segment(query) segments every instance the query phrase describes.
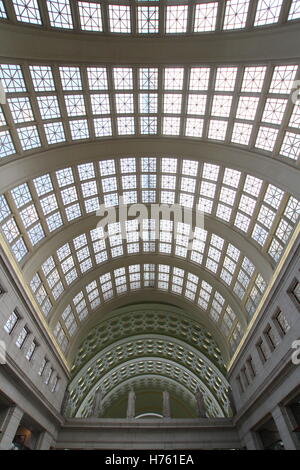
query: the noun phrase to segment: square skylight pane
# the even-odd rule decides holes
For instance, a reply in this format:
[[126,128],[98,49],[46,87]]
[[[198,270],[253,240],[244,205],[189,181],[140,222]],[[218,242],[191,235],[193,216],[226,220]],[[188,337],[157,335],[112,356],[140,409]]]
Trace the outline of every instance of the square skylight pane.
[[212,108],[211,114],[214,116],[224,117],[228,117],[230,113],[231,106],[232,100],[232,96],[220,95],[214,95],[213,99]]
[[88,2],[84,1],[79,1],[78,4],[80,23],[82,30],[91,31],[102,31],[102,22],[101,9],[101,5],[97,3]]
[[239,212],[237,212],[236,218],[234,224],[237,227],[241,230],[245,232],[247,232],[250,224],[250,221],[251,219],[245,215]]
[[100,161],[99,164],[101,176],[105,176],[112,175],[116,173],[114,160],[107,160],[103,161]]
[[215,86],[215,90],[220,91],[233,91],[235,86],[236,76],[238,68],[234,67],[218,67],[217,69]]
[[17,20],[23,22],[35,24],[42,24],[41,19],[40,13],[38,5],[37,0],[13,0],[13,5],[14,7]]
[[25,183],[11,190],[11,192],[12,196],[17,208],[19,208],[23,206],[32,200],[32,198],[27,184]]
[[21,92],[25,92],[26,88],[21,68],[19,65],[7,64],[0,64],[0,78],[4,87],[5,93]]
[[87,69],[88,81],[90,90],[105,90],[108,88],[107,79],[107,72],[105,67],[87,67]]
[[24,127],[17,129],[18,134],[22,147],[23,150],[27,150],[42,146],[41,145],[41,144],[38,132],[36,126],[31,126],[27,127]]
[[288,127],[294,127],[298,129],[300,128],[300,106],[296,104],[294,108],[293,112],[290,119]]
[[133,94],[127,94],[129,93],[125,94],[117,94],[115,95],[116,105],[116,110],[117,114],[132,114],[134,111],[133,98]]
[[185,135],[189,137],[198,137],[198,138],[202,137],[204,120],[202,119],[191,118],[187,118],[186,123]]
[[188,101],[187,114],[201,115],[205,115],[206,103],[207,95],[197,94],[189,94],[188,97]]
[[59,212],[56,213],[47,218],[46,219],[47,225],[50,232],[51,232],[57,229],[61,226],[63,225],[63,223],[60,215]]
[[137,8],[138,20],[138,32],[144,34],[155,33],[159,33],[159,8],[156,6],[142,6]]
[[283,99],[267,98],[262,118],[262,121],[265,122],[272,123],[280,125],[285,111],[288,100]]
[[293,86],[295,76],[297,69],[297,65],[289,65],[285,66],[275,66],[269,91],[271,93],[289,94]]
[[55,144],[66,141],[65,136],[63,125],[62,122],[56,122],[52,123],[44,124],[44,128],[48,144],[50,144],[48,145]]
[[2,195],[0,195],[0,221],[4,220],[7,216],[9,216],[11,212],[8,205],[6,200],[4,196]]
[[210,68],[202,67],[192,67],[190,71],[189,88],[191,90],[204,91],[208,89],[209,80],[210,72]]
[[266,67],[264,66],[257,67],[255,66],[248,66],[250,67],[245,67],[242,85],[241,91],[244,92],[255,92],[259,93],[261,91],[263,84],[266,71]]
[[102,137],[111,136],[112,134],[111,119],[109,118],[103,118],[99,119],[94,119],[94,125],[95,133],[96,137]]
[[185,33],[187,29],[188,7],[187,5],[174,5],[166,7],[166,33]]
[[167,173],[176,173],[177,171],[177,159],[173,158],[162,158],[161,163],[162,168],[162,172]]
[[266,240],[268,233],[264,228],[257,224],[255,224],[254,228],[251,235],[254,240],[259,244],[262,246],[263,246]]
[[158,69],[156,68],[140,68],[139,71],[139,88],[142,90],[154,90],[158,88]]
[[248,0],[228,0],[226,3],[225,15],[224,19],[223,28],[224,30],[233,29],[240,29],[245,27],[246,23],[247,17],[250,1]]
[[196,4],[195,11],[194,32],[214,31],[216,26],[216,22],[218,7],[218,2],[214,2],[210,3],[206,3]]
[[117,33],[131,33],[131,15],[130,6],[124,5],[109,5],[109,17],[110,31]]
[[91,96],[90,94],[93,115],[94,114],[109,114],[110,112],[109,94],[92,94]]
[[224,172],[223,183],[232,187],[236,188],[238,187],[241,174],[239,171],[227,168],[226,168]]
[[118,119],[117,117],[117,122],[118,134],[121,135],[131,135],[135,133],[135,129],[134,118],[132,117],[119,117]]
[[23,240],[23,239],[20,238],[11,248],[17,260],[17,261],[21,261],[28,252],[27,248]]
[[288,20],[300,19],[300,0],[292,0],[292,2],[289,13]]
[[30,66],[29,68],[35,91],[54,91],[55,87],[51,67],[47,66]]
[[120,90],[132,89],[133,87],[132,69],[130,68],[113,68],[113,73],[114,85],[115,89]]
[[28,236],[32,245],[36,245],[39,241],[45,237],[45,235],[42,227],[41,224],[37,224],[32,228],[28,230],[27,231]]
[[58,208],[58,204],[56,198],[54,194],[51,195],[46,197],[40,200],[40,202],[44,215],[47,215],[55,210],[59,209]]
[[249,124],[237,123],[235,123],[234,126],[232,135],[231,140],[234,143],[236,143],[244,145],[248,145],[250,138],[253,126]]
[[247,175],[244,186],[243,191],[244,191],[256,197],[259,195],[261,188],[262,184],[262,180],[259,179],[249,175]]
[[165,68],[164,75],[164,88],[167,90],[181,90],[183,86],[184,70],[183,68]]
[[166,114],[180,114],[181,110],[181,106],[182,96],[181,94],[166,94],[164,95],[164,99],[163,112]]
[[87,120],[75,120],[69,122],[71,133],[72,139],[75,140],[85,139],[89,138],[89,133]]
[[65,91],[74,90],[81,90],[82,88],[80,73],[80,71],[79,67],[59,67],[60,74],[62,85],[63,90]]
[[55,96],[38,96],[37,99],[41,116],[43,120],[55,119],[60,117],[60,111],[57,96],[53,95]]
[[84,99],[83,95],[66,95],[64,96],[65,100],[65,103],[68,116],[72,117],[73,116],[78,116],[85,115],[86,111],[85,110],[85,106]]
[[246,120],[254,120],[256,115],[257,107],[259,102],[259,98],[255,97],[243,96],[241,96],[239,100],[237,109],[236,114],[236,118]]
[[152,117],[141,117],[140,120],[140,130],[141,134],[156,134],[157,132],[157,119],[158,118],[150,116]]
[[2,0],[0,0],[0,18],[6,19],[7,17],[4,5]]
[[47,0],[47,5],[49,16],[51,26],[59,28],[69,29],[73,29],[73,24],[70,6],[69,0]]
[[228,122],[226,121],[210,120],[209,127],[208,138],[216,140],[225,140]]
[[140,94],[139,95],[139,112],[143,114],[150,114],[157,113],[157,101],[158,95],[155,93],[142,93]]
[[0,158],[2,158],[11,155],[15,153],[15,150],[13,142],[9,131],[3,131],[1,132],[0,133]]
[[285,135],[281,148],[280,153],[280,155],[293,159],[297,161],[298,158],[300,154],[300,134],[296,134],[289,132],[288,131]]
[[282,0],[259,0],[258,2],[254,24],[254,26],[258,26],[275,23],[278,21],[281,9],[282,4]]
[[67,220],[70,221],[81,216],[81,212],[79,204],[78,203],[73,205],[66,207],[65,209],[66,215],[67,216]]
[[271,128],[267,127],[260,127],[259,130],[256,141],[255,146],[255,147],[263,149],[263,150],[272,151],[274,147],[276,140],[278,132],[278,130],[276,129]]
[[163,120],[163,134],[168,135],[179,135],[180,131],[180,125],[181,119],[178,117],[164,117]]
[[25,97],[20,97],[22,98],[11,98],[7,100],[10,108],[11,113],[15,123],[20,123],[24,122],[33,121],[34,119],[32,110],[29,98]]

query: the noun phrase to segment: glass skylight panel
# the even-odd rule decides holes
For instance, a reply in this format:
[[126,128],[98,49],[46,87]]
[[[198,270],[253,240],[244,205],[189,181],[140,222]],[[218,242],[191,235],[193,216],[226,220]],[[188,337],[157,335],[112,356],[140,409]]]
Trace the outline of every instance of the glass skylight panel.
[[113,72],[114,84],[115,89],[120,90],[132,89],[133,87],[132,69],[130,68],[113,68]]
[[4,5],[2,0],[0,0],[0,18],[6,19],[7,17]]
[[239,179],[240,181],[241,174],[239,171],[227,168],[226,168],[224,173],[223,182],[223,183],[232,187],[237,188],[239,184]]
[[164,113],[169,114],[180,114],[181,110],[181,106],[182,96],[181,94],[165,94],[164,97],[164,105],[163,110],[164,108]]
[[155,33],[159,33],[159,8],[155,6],[142,6],[137,8],[138,18],[138,32],[144,34]]
[[4,126],[6,125],[6,121],[1,107],[0,108],[0,126]]
[[91,31],[102,31],[102,24],[101,5],[97,3],[90,2],[84,1],[79,1],[78,4],[80,23],[82,30]]
[[100,160],[99,165],[101,176],[105,176],[112,175],[116,173],[114,160],[104,160],[106,161],[101,161]]
[[241,96],[239,100],[237,109],[236,113],[236,117],[237,119],[250,120],[254,120],[256,115],[257,107],[259,102],[259,98],[255,97],[243,96]]
[[141,117],[140,120],[140,130],[141,134],[156,134],[157,132],[157,118],[152,116],[148,116],[146,117]]
[[110,112],[109,94],[92,94],[91,96],[90,94],[93,115],[94,114],[109,114]]
[[272,151],[274,147],[277,138],[278,130],[276,129],[271,128],[267,127],[260,127],[259,130],[256,141],[255,146],[264,150],[268,151]]
[[38,5],[37,0],[13,0],[13,5],[14,7],[17,20],[23,22],[35,24],[42,24]]
[[2,226],[2,230],[8,242],[11,243],[20,235],[20,233],[15,221],[13,218],[9,218]]
[[254,24],[254,26],[258,26],[275,23],[278,21],[281,9],[282,4],[282,0],[259,0],[258,2]]
[[124,5],[109,5],[109,17],[110,31],[116,33],[131,33],[131,15],[130,6]]
[[225,140],[226,133],[227,129],[227,121],[211,120],[210,119],[209,128],[208,137],[215,140]]
[[256,205],[256,200],[245,195],[242,195],[240,201],[238,209],[246,213],[247,215],[252,216]]
[[191,137],[198,137],[198,138],[202,137],[203,131],[204,120],[202,119],[191,118],[187,118],[186,122],[185,135]]
[[195,177],[197,174],[198,167],[198,163],[197,161],[189,160],[183,160],[182,163],[182,174],[187,175],[189,175]]
[[59,212],[57,212],[53,214],[46,218],[47,225],[50,232],[51,232],[57,229],[64,224],[63,223],[61,216]]
[[209,180],[216,181],[217,181],[219,173],[220,167],[217,165],[210,164],[208,163],[204,163],[202,177]]
[[25,227],[26,228],[33,224],[34,223],[38,220],[38,215],[35,207],[32,203],[32,205],[28,206],[20,212],[20,215],[23,223]]
[[47,0],[47,5],[50,21],[51,26],[59,28],[72,29],[73,25],[71,12],[69,0]]
[[89,133],[87,120],[75,120],[69,122],[71,133],[72,139],[74,140],[87,139],[89,138]]
[[140,94],[139,95],[139,112],[143,114],[150,114],[157,113],[157,101],[158,95],[155,93],[142,93]]
[[139,71],[139,88],[142,90],[154,90],[158,88],[158,69],[156,68],[140,68]]
[[253,231],[251,236],[256,242],[262,246],[263,246],[267,238],[268,233],[264,228],[257,224],[255,224]]
[[185,33],[187,29],[188,9],[188,5],[174,5],[166,7],[166,33]]
[[105,90],[108,88],[107,79],[107,73],[106,68],[102,67],[87,67],[87,69],[88,81],[90,90]]
[[54,194],[51,194],[53,195],[47,196],[39,201],[41,205],[44,215],[46,215],[52,212],[57,209],[58,209],[58,205],[57,200]]
[[188,97],[188,102],[187,113],[190,114],[199,115],[203,115],[205,114],[206,104],[207,95],[201,94],[189,94]]
[[271,226],[275,217],[276,213],[272,210],[263,205],[262,205],[259,212],[257,219],[260,223],[269,229],[270,229]]
[[72,169],[70,168],[64,168],[64,169],[56,171],[56,176],[59,187],[63,187],[68,185],[74,183],[74,179]]
[[95,132],[96,137],[100,137],[111,136],[112,134],[111,118],[102,118],[100,119],[95,119],[93,120],[94,124]]
[[24,127],[17,129],[18,134],[22,147],[23,150],[27,150],[32,149],[38,147],[42,146],[41,145],[38,132],[36,126],[30,126],[28,127]]
[[125,94],[117,94],[115,95],[116,103],[116,112],[119,114],[132,114],[134,111],[133,98],[133,94],[127,94],[129,93]]
[[0,158],[2,158],[11,155],[15,153],[15,148],[9,131],[0,131]]
[[30,66],[29,68],[35,91],[53,91],[55,90],[55,86],[53,78],[52,71],[50,66]]
[[279,206],[284,195],[284,192],[280,189],[270,184],[267,189],[266,193],[265,194],[264,201],[273,207],[273,208],[278,209]]
[[232,91],[234,90],[237,72],[238,69],[235,67],[218,67],[217,69],[215,85],[215,90],[220,91]]
[[296,104],[294,107],[294,109],[289,122],[288,127],[294,127],[298,129],[300,128],[300,106]]
[[81,210],[79,204],[73,204],[75,205],[68,206],[65,210],[68,221],[71,221],[81,216]]
[[19,123],[31,121],[35,120],[34,119],[33,114],[29,98],[25,97],[21,97],[17,98],[10,98],[7,100],[11,111],[14,122]]
[[234,126],[232,135],[231,140],[234,144],[235,143],[243,145],[248,145],[249,143],[250,137],[252,132],[253,126],[249,124],[239,123],[235,123]]
[[213,2],[207,3],[196,4],[195,9],[194,32],[214,31],[216,26],[216,22],[218,7],[218,2]]
[[288,100],[283,99],[267,98],[262,118],[262,121],[265,122],[277,124],[281,124]]
[[298,0],[292,0],[292,2],[289,13],[288,20],[300,19],[300,1]]
[[35,246],[39,241],[45,237],[45,235],[42,227],[39,223],[30,229],[26,231],[32,245]]
[[184,70],[183,68],[165,68],[164,73],[164,88],[167,90],[181,90],[183,86]]
[[256,197],[259,195],[262,185],[262,180],[250,175],[247,175],[244,185],[243,190],[244,191],[255,197]]
[[220,95],[214,95],[213,99],[212,108],[211,114],[214,116],[224,117],[228,117],[230,113],[231,106],[232,100],[232,96]]
[[280,153],[280,155],[296,160],[297,160],[300,154],[300,134],[295,134],[290,132],[286,132],[281,148]]
[[269,91],[271,93],[289,94],[293,86],[295,76],[297,69],[297,65],[289,65],[285,66],[275,66]]
[[45,120],[59,118],[60,116],[60,112],[58,100],[56,96],[55,95],[53,96],[38,96],[37,99],[41,116],[42,119]]
[[163,120],[163,134],[168,135],[179,135],[180,131],[180,123],[181,119],[178,117],[164,117]]
[[202,67],[193,67],[190,69],[189,88],[190,90],[199,91],[206,91],[208,88],[210,72],[210,68]]
[[117,122],[118,134],[121,135],[131,135],[135,133],[135,129],[134,118],[132,117],[119,117],[118,119],[117,117]]
[[250,67],[245,67],[241,91],[244,92],[254,92],[258,93],[261,91],[263,84],[266,71],[266,67],[264,66],[248,66]]
[[63,90],[66,91],[77,90],[81,90],[82,88],[80,73],[80,71],[79,67],[59,67],[60,74],[62,85]]
[[4,220],[11,212],[4,196],[2,195],[0,195],[0,221]]
[[0,78],[4,87],[6,93],[21,92],[25,92],[26,88],[21,68],[19,65],[7,64],[0,64]]
[[86,113],[85,108],[84,99],[83,95],[65,95],[64,98],[68,116],[73,117],[71,116],[76,116],[83,115]]
[[230,0],[226,2],[225,16],[224,18],[223,29],[227,30],[230,29],[240,29],[245,27],[246,23],[247,17],[250,1],[248,0]]

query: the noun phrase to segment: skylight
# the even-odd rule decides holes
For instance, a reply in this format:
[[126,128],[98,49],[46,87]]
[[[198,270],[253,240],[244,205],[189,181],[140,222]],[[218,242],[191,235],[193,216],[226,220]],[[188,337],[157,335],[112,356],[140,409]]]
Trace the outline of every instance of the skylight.
[[226,2],[225,16],[224,21],[224,26],[223,24],[224,29],[240,29],[245,27],[246,23],[250,0],[230,0]]
[[51,26],[58,28],[71,29],[73,28],[73,24],[70,6],[69,0],[47,0],[47,5],[50,21]]
[[188,7],[187,5],[174,5],[166,7],[166,33],[185,33],[187,29]]
[[214,31],[215,29],[217,16],[218,6],[218,2],[213,2],[209,3],[204,3],[196,4],[195,10],[195,14],[194,31],[199,32]]
[[37,0],[13,0],[13,4],[15,11],[17,20],[20,21],[39,25],[42,24],[39,8]]
[[101,5],[97,3],[83,1],[79,1],[78,3],[79,15],[80,19],[81,29],[87,31],[97,31],[102,32],[102,22]]

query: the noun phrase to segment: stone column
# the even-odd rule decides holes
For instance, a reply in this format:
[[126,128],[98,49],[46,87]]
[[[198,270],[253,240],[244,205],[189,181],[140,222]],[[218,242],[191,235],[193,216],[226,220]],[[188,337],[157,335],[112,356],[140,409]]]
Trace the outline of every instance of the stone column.
[[52,436],[46,431],[42,431],[38,437],[35,450],[49,450],[51,446],[52,446],[54,441]]
[[102,394],[102,389],[99,387],[95,394],[92,407],[92,411],[91,416],[94,417],[101,417],[103,413]]
[[20,423],[23,416],[23,411],[16,406],[7,409],[6,415],[4,419],[1,427],[0,438],[0,450],[10,450],[12,442],[14,438]]
[[295,450],[299,449],[299,444],[296,437],[292,431],[292,426],[285,408],[278,405],[272,410],[272,416],[274,420],[284,446],[285,450]]
[[127,419],[133,419],[135,416],[135,401],[136,397],[135,393],[133,389],[130,389],[129,394],[128,392],[128,396],[127,415]]
[[195,397],[196,399],[197,413],[199,418],[206,418],[206,408],[203,395],[199,386],[196,391]]
[[257,436],[253,431],[250,431],[244,436],[243,441],[244,445],[246,446],[247,450],[261,450],[262,448],[262,447]]
[[170,400],[170,396],[168,391],[163,391],[163,417],[166,418],[171,418]]

